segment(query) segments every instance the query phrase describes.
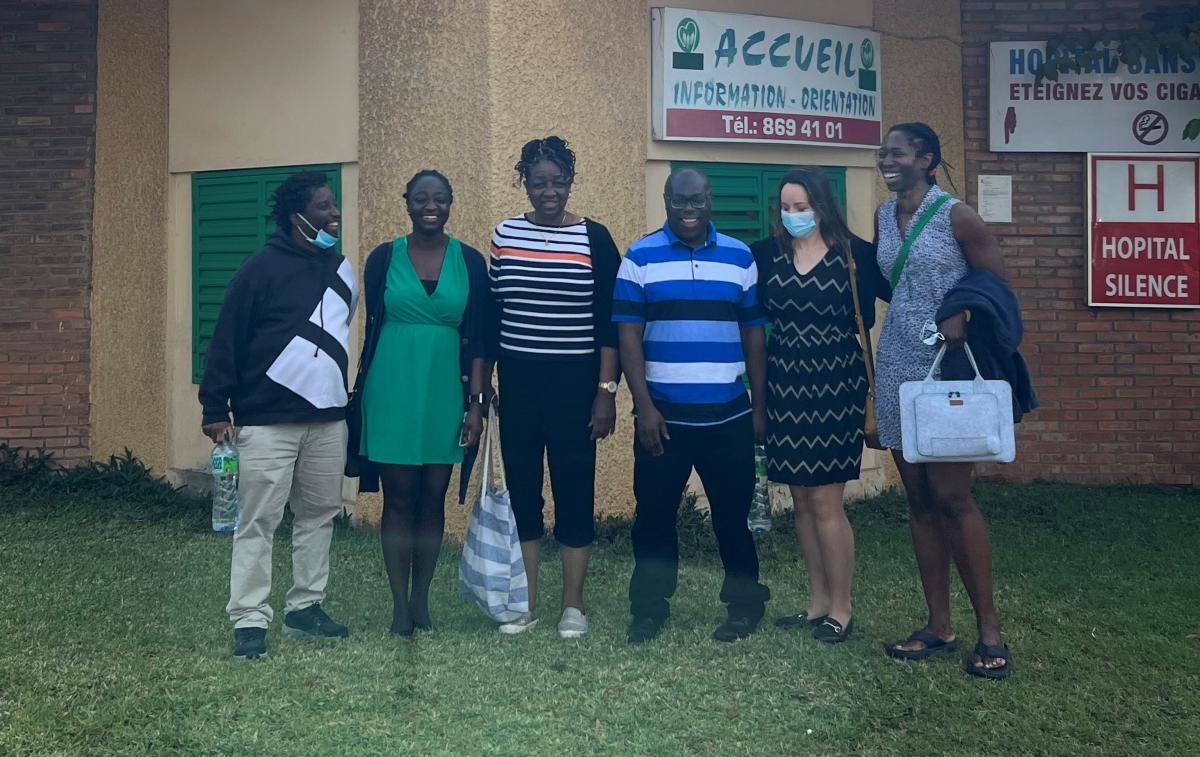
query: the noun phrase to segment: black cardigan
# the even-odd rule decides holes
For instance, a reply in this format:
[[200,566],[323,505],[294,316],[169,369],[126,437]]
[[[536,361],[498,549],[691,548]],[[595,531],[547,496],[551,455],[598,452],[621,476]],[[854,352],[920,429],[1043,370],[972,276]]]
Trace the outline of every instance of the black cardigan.
[[[378,472],[376,466],[359,453],[361,438],[361,394],[370,365],[374,357],[385,316],[384,293],[387,273],[391,262],[394,242],[386,242],[374,249],[368,257],[364,271],[364,292],[367,315],[366,331],[353,392],[347,408],[349,435],[345,472],[347,476],[360,477],[360,491],[370,492],[379,491]],[[472,361],[487,357],[489,321],[492,309],[490,287],[486,264],[482,254],[473,247],[460,242],[469,282],[468,300],[459,329],[460,339],[460,368],[464,391],[464,409],[466,405]]]
[[[851,236],[851,250],[856,264],[859,301],[865,328],[870,331],[875,322],[875,299],[890,301],[891,293],[890,285],[881,273],[876,256],[876,246],[856,236]],[[772,236],[755,242],[750,248],[754,256],[758,270],[759,299],[761,304],[765,287],[776,253],[779,249],[779,240]]]
[[[585,222],[593,273],[593,324],[595,345],[598,350],[603,347],[618,348],[618,330],[612,318],[613,296],[617,274],[621,263],[620,253],[607,227],[590,218],[585,218]],[[501,357],[500,338],[500,313],[501,303],[493,298],[494,313],[491,318],[491,327],[489,335],[489,359],[496,360]]]

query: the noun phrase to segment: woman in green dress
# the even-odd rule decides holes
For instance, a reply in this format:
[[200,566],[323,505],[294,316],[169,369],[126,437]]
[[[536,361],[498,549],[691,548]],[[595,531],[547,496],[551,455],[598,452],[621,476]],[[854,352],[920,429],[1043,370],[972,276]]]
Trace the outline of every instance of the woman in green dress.
[[477,445],[482,429],[486,328],[490,299],[486,265],[480,252],[444,232],[453,198],[450,182],[440,172],[424,170],[412,177],[404,194],[413,232],[381,245],[369,255],[364,276],[368,322],[360,370],[361,406],[360,460],[368,460],[361,489],[370,491],[375,468],[382,483],[384,503],[381,526],[382,550],[394,603],[391,633],[404,636],[432,628],[428,598],[444,532],[444,501],[453,466],[463,460],[463,448]]

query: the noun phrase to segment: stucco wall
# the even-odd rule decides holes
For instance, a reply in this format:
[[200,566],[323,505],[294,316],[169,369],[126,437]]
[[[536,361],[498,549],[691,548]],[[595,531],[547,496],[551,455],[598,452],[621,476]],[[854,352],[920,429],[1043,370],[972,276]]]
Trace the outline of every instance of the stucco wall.
[[357,108],[357,0],[173,0],[170,4],[170,170],[174,173],[249,167],[354,162],[357,151],[357,123],[353,116]]
[[[880,32],[884,67],[882,72],[884,127],[898,122],[919,121],[927,123],[939,134],[944,158],[954,167],[939,174],[939,180],[947,190],[960,197],[966,197],[964,146],[964,132],[960,0],[875,0],[875,29]],[[877,196],[881,202],[889,196],[881,179],[877,178]],[[952,181],[942,180],[948,174]]]
[[[570,208],[606,223],[621,247],[640,235],[645,134],[647,47],[648,10],[642,1],[620,0],[599,4],[577,0],[550,5],[532,0],[509,2],[436,2],[416,8],[381,0],[366,0],[361,4],[360,77],[363,250],[410,230],[402,199],[404,183],[419,168],[438,168],[454,182],[455,200],[450,226],[452,232],[486,253],[493,224],[527,208],[524,192],[513,186],[513,166],[525,141],[554,132],[566,138],[578,153],[578,176]],[[620,420],[621,435],[604,443],[599,470],[598,501],[603,509],[629,509],[631,441],[627,402]],[[378,518],[378,497],[362,497],[359,504],[363,521],[372,522]],[[462,527],[463,513],[450,508],[450,530]]]
[[[96,453],[129,444],[158,467],[195,464],[205,445],[193,438],[194,387],[184,382],[190,327],[187,172],[245,165],[294,164],[328,160],[360,165],[356,187],[362,202],[344,208],[359,224],[360,262],[375,245],[409,230],[402,197],[406,180],[419,168],[438,168],[450,177],[456,190],[450,230],[485,251],[493,223],[526,207],[525,195],[511,183],[518,149],[529,138],[559,132],[579,151],[579,173],[571,208],[606,223],[622,247],[662,221],[660,188],[671,160],[847,165],[849,219],[854,230],[869,236],[874,205],[885,195],[875,178],[873,150],[735,145],[655,143],[649,136],[650,44],[649,2],[564,0],[553,7],[537,1],[435,0],[419,7],[393,0],[342,0],[327,6],[234,3],[230,0],[207,4],[121,0],[101,12],[101,102],[108,93],[111,108],[100,114],[97,207],[97,328],[92,341],[97,355]],[[937,0],[934,10],[914,2],[712,2],[697,0],[686,7],[786,16],[881,30],[885,122],[920,117],[944,133],[947,158],[961,168],[961,98],[957,0]],[[601,446],[597,496],[601,511],[627,511],[631,505],[632,434],[628,393],[621,389],[618,434]],[[289,131],[278,120],[295,113],[274,100],[259,101],[264,89],[291,93],[309,124],[313,108],[329,113],[320,133],[302,130],[273,142],[259,126],[267,122],[276,136]],[[347,50],[353,59],[352,84],[293,89],[315,79],[288,55],[311,58],[316,48],[329,54],[332,82],[345,79]],[[129,375],[149,376],[134,413],[125,408]],[[237,52],[203,44],[212,34],[245,42]],[[282,18],[307,33],[273,34]],[[930,34],[918,19],[941,18],[938,34]],[[371,521],[379,502],[364,497],[364,519]],[[300,42],[329,32],[326,40],[313,49]],[[219,100],[207,117],[198,117],[207,100]],[[167,97],[167,60],[175,77]],[[139,325],[136,338],[127,338],[130,323]],[[227,131],[223,140],[213,140],[212,129]],[[167,56],[168,14],[173,47]],[[172,116],[168,155],[167,108]],[[229,85],[214,94],[214,81]],[[353,105],[342,100],[353,89]]]
[[[236,168],[341,163],[343,222],[341,252],[357,264],[359,232],[357,150],[358,136],[358,9],[356,0],[320,3],[276,0],[198,2],[170,0],[170,155],[167,181],[166,307],[168,322],[165,369],[169,394],[169,475],[175,483],[191,483],[187,472],[204,468],[212,446],[200,432],[200,411],[192,378],[192,241],[191,184],[193,172]],[[352,336],[351,354],[357,355],[356,341]]]
[[98,24],[98,61],[92,312],[91,354],[92,366],[91,454],[99,458],[128,447],[155,469],[163,470],[167,463],[167,377],[165,367],[166,196],[168,71],[167,0],[110,0],[100,4]]
[[[943,167],[939,174],[939,184],[958,197],[966,197],[962,75],[961,0],[875,0],[875,28],[881,34],[884,127],[900,122],[921,121],[931,126],[939,136],[944,160],[953,168]],[[899,475],[890,456],[880,453],[887,475],[888,485],[899,484]],[[891,196],[876,171],[875,190],[877,203]],[[880,305],[880,324],[887,307]],[[930,19],[937,19],[936,25],[930,25]]]
[[[438,167],[455,183],[455,203],[450,228],[485,252],[493,223],[527,207],[523,191],[513,186],[512,166],[523,141],[555,132],[566,138],[578,152],[578,176],[570,208],[606,223],[622,248],[662,221],[661,185],[671,159],[787,163],[809,162],[852,166],[848,179],[852,225],[868,236],[873,205],[873,151],[765,146],[655,143],[649,138],[650,4],[642,0],[616,0],[604,3],[571,0],[551,5],[533,0],[505,2],[435,2],[417,9],[384,0],[365,0],[360,5],[360,151],[364,250],[409,229],[401,197],[405,180],[419,167]],[[618,393],[618,434],[600,444],[596,504],[601,513],[628,512],[632,507],[632,426],[628,391]],[[684,2],[684,7],[800,18],[863,27],[872,25],[872,0],[852,0],[837,4],[764,0],[757,2]],[[378,519],[378,496],[363,496],[358,504],[364,522]],[[450,508],[450,530],[461,528],[466,513]]]

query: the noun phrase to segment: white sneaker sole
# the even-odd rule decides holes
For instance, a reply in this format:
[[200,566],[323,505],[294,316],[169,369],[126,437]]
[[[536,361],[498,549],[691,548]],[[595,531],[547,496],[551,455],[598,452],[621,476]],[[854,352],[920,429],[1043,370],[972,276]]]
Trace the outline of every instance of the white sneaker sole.
[[570,630],[559,629],[558,634],[561,639],[575,639],[580,638],[587,634],[587,630],[570,629]]
[[535,619],[530,622],[518,625],[514,624],[504,624],[499,627],[500,634],[511,635],[517,635],[530,630],[538,624],[538,620]]

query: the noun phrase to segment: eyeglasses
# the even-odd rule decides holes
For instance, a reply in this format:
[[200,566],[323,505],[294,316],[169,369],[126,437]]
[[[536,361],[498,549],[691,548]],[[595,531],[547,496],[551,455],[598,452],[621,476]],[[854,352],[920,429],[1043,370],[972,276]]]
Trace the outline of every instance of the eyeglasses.
[[673,209],[684,209],[688,207],[695,209],[702,209],[708,206],[712,198],[706,195],[695,195],[690,197],[676,196],[669,196],[667,199],[669,206]]

